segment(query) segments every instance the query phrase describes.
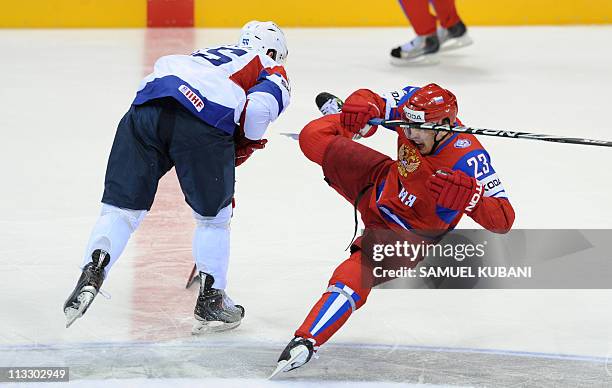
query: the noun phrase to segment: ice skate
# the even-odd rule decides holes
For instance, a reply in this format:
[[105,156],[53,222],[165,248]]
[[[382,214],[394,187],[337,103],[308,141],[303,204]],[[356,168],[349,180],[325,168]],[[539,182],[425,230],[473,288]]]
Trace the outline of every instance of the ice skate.
[[307,363],[313,356],[316,358],[316,352],[317,348],[315,345],[314,340],[310,339],[306,339],[299,337],[295,337],[285,348],[279,357],[277,367],[274,372],[270,375],[269,379],[273,378],[281,372],[286,372],[300,367]]
[[64,304],[64,312],[66,316],[66,328],[70,327],[75,320],[83,316],[98,293],[105,277],[105,267],[110,263],[110,255],[105,251],[99,249],[92,252],[92,262],[87,264],[84,268],[75,288]]
[[315,101],[317,106],[320,111],[324,116],[332,114],[340,113],[343,105],[343,101],[339,98],[335,96],[330,93],[324,92],[320,92],[316,97]]
[[196,322],[192,329],[192,335],[201,334],[209,332],[219,332],[233,329],[240,325],[242,319],[245,311],[243,307],[239,305],[235,305],[223,290],[212,288],[214,281],[213,276],[203,272],[199,272],[200,284],[200,290],[194,312]]
[[440,43],[440,51],[442,52],[454,50],[471,45],[473,41],[467,33],[467,28],[463,22],[459,21],[459,22],[452,26],[447,29],[442,27],[438,27],[437,34],[438,39]]
[[395,48],[391,52],[391,64],[399,66],[422,65],[429,65],[438,63],[436,55],[440,47],[440,43],[437,35],[433,34],[434,35],[420,36],[415,37],[412,41]]

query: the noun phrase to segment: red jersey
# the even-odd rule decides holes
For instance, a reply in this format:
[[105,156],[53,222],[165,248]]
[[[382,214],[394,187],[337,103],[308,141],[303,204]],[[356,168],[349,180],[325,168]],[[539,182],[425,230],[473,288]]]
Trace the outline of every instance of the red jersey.
[[[501,180],[493,167],[488,153],[474,135],[453,133],[440,143],[430,155],[423,156],[413,142],[405,136],[402,128],[397,128],[398,138],[398,157],[386,174],[380,175],[375,183],[376,189],[371,197],[369,206],[372,211],[379,212],[389,227],[398,229],[409,230],[447,231],[455,227],[464,213],[439,206],[424,183],[438,170],[444,168],[459,170],[476,179],[483,187],[483,197],[478,209],[471,216],[485,228],[497,231],[508,231],[514,219],[514,214]],[[398,119],[397,108],[419,88],[407,87],[401,91],[382,96],[385,101],[385,119]]]

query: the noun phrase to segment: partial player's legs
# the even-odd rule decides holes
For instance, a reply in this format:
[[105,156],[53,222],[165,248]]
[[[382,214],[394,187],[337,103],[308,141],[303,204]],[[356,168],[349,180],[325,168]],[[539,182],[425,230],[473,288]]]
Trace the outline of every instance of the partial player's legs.
[[[436,16],[432,15],[429,9],[429,0],[400,0],[401,7],[417,35],[423,36],[435,34],[436,30]],[[438,1],[439,5],[442,6],[442,1]],[[450,0],[444,0],[447,2]],[[449,1],[454,2],[454,0]]]
[[[372,188],[379,175],[384,173],[394,163],[389,157],[349,139],[353,135],[342,129],[338,114],[322,117],[308,124],[300,134],[300,145],[303,152],[309,159],[322,166],[324,174],[329,185],[350,202],[358,207],[362,213],[362,218],[367,226],[382,222],[379,217],[368,209]],[[280,356],[277,368],[273,375],[299,367],[309,361],[319,346],[327,341],[347,320],[351,314],[365,303],[373,284],[372,271],[365,267],[361,259],[361,251],[355,242],[351,256],[336,269],[329,282],[327,290],[311,310],[304,322],[295,333],[295,337],[287,346]]]
[[410,22],[417,36],[412,40],[391,50],[392,64],[399,65],[413,63],[425,63],[423,64],[436,63],[433,54],[438,53],[439,47],[439,41],[436,32],[436,17],[430,13],[428,0],[400,0],[400,4],[403,10]]
[[96,250],[101,250],[107,253],[110,257],[108,265],[105,266],[105,274],[107,275],[110,269],[124,250],[131,235],[138,227],[148,212],[145,210],[138,210],[124,209],[111,205],[103,203],[101,213],[93,229],[84,255],[82,268],[92,261],[91,254]]
[[137,229],[147,212],[143,210],[122,209],[108,204],[102,204],[102,211],[92,231],[84,254],[81,277],[72,293],[64,304],[64,312],[67,318],[66,326],[69,327],[73,322],[84,314],[99,291],[102,284],[110,269],[122,253],[132,233]]
[[331,143],[340,137],[351,139],[353,135],[350,131],[344,129],[340,123],[340,114],[330,114],[314,120],[307,124],[302,130],[299,135],[299,144],[302,151],[306,157],[315,163],[322,165],[325,154]]
[[[385,171],[393,162],[388,156],[352,140],[351,139],[353,134],[343,128],[340,123],[340,114],[333,114],[311,121],[300,133],[299,141],[301,149],[305,156],[314,162],[322,166],[327,183],[353,204],[362,191],[373,183],[378,175]],[[368,203],[367,197],[361,202]]]
[[198,270],[213,276],[215,280],[214,287],[218,289],[225,289],[227,284],[227,275],[229,262],[230,240],[230,222],[232,215],[232,207],[229,205],[224,208],[214,217],[205,217],[200,215],[194,211],[193,213],[196,223],[196,227],[193,239],[193,254]]
[[102,284],[110,269],[122,253],[131,235],[138,227],[152,204],[159,180],[172,166],[172,162],[160,150],[164,150],[165,142],[158,135],[160,112],[160,107],[147,105],[138,107],[131,107],[119,124],[109,158],[106,174],[102,211],[93,229],[84,255],[82,273],[73,291],[64,304],[64,310],[67,320],[67,327],[84,314],[99,291]]
[[455,0],[432,0],[433,5],[436,13],[437,18],[439,21],[441,26],[448,29],[449,27],[453,26],[461,21],[457,12],[455,4]]
[[[471,39],[466,35],[467,29],[460,19],[456,9],[454,0],[432,0],[437,16],[432,15],[429,9],[429,2],[425,0],[400,0],[400,4],[411,24],[417,36],[409,42],[395,48],[391,51],[392,63],[399,65],[420,63],[427,64],[432,64],[437,62],[434,55],[442,46],[445,50],[467,46],[472,43]],[[437,23],[436,19],[440,20],[440,27],[436,28]]]
[[346,260],[337,267],[329,281],[326,291],[313,307],[302,324],[295,333],[296,337],[312,339],[317,346],[323,345],[346,322],[352,313],[364,305],[371,290],[372,280],[368,275],[372,273],[371,268],[362,265],[361,258],[361,250],[357,250]]
[[451,50],[467,46],[473,43],[472,39],[467,35],[467,28],[460,18],[456,9],[455,0],[432,0],[440,25],[438,28],[436,33],[442,50]]
[[193,253],[199,273],[200,283],[200,290],[194,311],[194,315],[197,321],[193,328],[193,334],[209,331],[220,331],[232,329],[239,325],[244,314],[244,307],[235,304],[225,293],[229,260],[230,236],[230,221],[232,214],[232,208],[231,204],[224,208],[214,217],[205,217],[193,212],[196,220],[196,229],[193,241]]
[[174,162],[177,176],[186,201],[193,210],[205,217],[214,217],[224,208],[230,204],[234,195],[235,173],[235,153],[233,136],[221,130],[208,125],[195,117],[182,106],[177,106],[174,118],[174,129],[169,150],[169,154]]
[[105,178],[104,193],[102,199],[103,203],[126,209],[143,210],[150,210],[157,190],[159,179],[175,165],[167,153],[169,139],[165,133],[171,131],[171,125],[165,117],[164,111],[158,103],[154,101],[142,106],[132,106],[119,123],[109,158]]
[[273,374],[273,376],[281,372],[286,372],[299,367],[303,365],[313,357],[320,346],[329,340],[331,336],[341,328],[353,312],[365,304],[373,283],[371,268],[362,264],[360,249],[352,253],[350,257],[337,267],[328,284],[326,291],[309,312],[305,320],[295,333],[295,337],[286,347],[279,358],[277,368]]
[[243,306],[235,305],[226,293],[230,240],[230,222],[232,215],[232,198],[234,194],[235,169],[234,164],[234,143],[232,135],[203,123],[182,107],[177,107],[174,117],[174,127],[169,153],[174,161],[178,179],[186,201],[194,211],[196,226],[193,242],[193,253],[200,280],[200,290],[194,311],[196,323],[191,331],[195,334],[212,331],[228,330],[238,326],[244,314]]

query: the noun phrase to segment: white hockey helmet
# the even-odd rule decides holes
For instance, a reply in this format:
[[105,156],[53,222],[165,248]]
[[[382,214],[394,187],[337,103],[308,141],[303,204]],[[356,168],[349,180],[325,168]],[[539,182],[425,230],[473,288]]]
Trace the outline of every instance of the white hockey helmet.
[[243,46],[250,47],[262,52],[267,55],[271,53],[274,60],[280,64],[284,63],[288,55],[288,50],[285,36],[281,29],[273,22],[250,21],[243,26],[238,45]]

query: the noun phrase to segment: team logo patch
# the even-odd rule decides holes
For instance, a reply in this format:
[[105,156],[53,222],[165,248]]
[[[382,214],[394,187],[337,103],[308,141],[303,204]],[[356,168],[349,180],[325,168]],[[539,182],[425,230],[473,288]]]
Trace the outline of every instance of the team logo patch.
[[409,173],[413,173],[417,170],[421,163],[419,154],[415,148],[409,147],[404,143],[400,148],[398,155],[398,169],[400,176],[407,177]]
[[193,92],[190,88],[185,85],[181,85],[178,89],[192,104],[198,112],[201,112],[204,106],[204,103],[201,98],[198,97],[196,93]]
[[470,146],[471,146],[471,144],[470,140],[466,139],[459,139],[455,142],[454,147],[457,148],[466,148]]

